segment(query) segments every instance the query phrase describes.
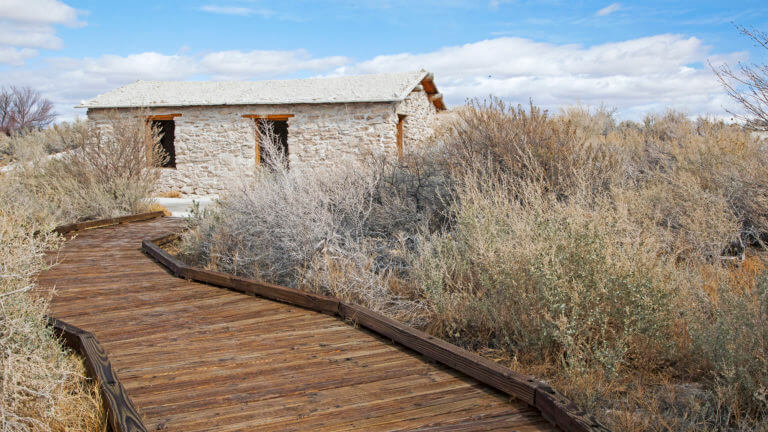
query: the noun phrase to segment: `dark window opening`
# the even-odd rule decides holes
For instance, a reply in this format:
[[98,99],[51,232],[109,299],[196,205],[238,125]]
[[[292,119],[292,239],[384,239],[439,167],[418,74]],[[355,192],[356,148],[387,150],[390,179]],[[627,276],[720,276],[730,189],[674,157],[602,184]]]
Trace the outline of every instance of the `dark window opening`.
[[269,155],[265,152],[262,140],[271,137],[274,141],[278,151],[283,158],[286,164],[288,163],[287,157],[289,153],[288,150],[288,124],[287,120],[274,120],[256,119],[259,131],[257,138],[256,159],[257,164],[263,163],[269,167],[273,167],[275,162],[270,159]]
[[160,144],[163,156],[162,167],[171,168],[176,168],[175,153],[175,147],[174,143],[175,135],[175,124],[174,120],[152,120],[152,124],[153,128],[156,128],[160,137]]

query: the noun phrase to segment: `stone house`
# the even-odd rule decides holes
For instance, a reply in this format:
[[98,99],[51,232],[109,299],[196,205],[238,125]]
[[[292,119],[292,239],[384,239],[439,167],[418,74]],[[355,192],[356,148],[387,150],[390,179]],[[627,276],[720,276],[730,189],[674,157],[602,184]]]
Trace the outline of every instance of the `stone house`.
[[282,150],[286,153],[290,169],[332,164],[344,158],[358,158],[367,153],[402,156],[404,149],[424,143],[432,135],[437,113],[446,109],[441,95],[437,90],[431,73],[422,70],[414,72],[255,82],[176,82],[138,81],[81,103],[77,108],[87,108],[87,118],[97,124],[105,119],[109,111],[115,110],[122,115],[134,115],[138,109],[163,132],[162,146],[168,157],[164,167],[158,192],[178,191],[185,195],[215,195],[223,192],[234,174],[239,177],[251,175],[254,165],[265,163],[259,142],[259,128],[268,127],[273,130]]

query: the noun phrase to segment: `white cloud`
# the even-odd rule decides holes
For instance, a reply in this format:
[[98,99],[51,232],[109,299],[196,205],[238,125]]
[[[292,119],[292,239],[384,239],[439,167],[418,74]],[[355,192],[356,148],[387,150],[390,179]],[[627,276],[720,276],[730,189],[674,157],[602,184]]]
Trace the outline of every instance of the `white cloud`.
[[260,15],[266,17],[270,17],[276,14],[274,11],[267,9],[257,9],[244,7],[211,5],[205,5],[199,8],[202,11],[218,14],[246,16],[253,15]]
[[601,9],[596,12],[596,16],[606,16],[621,9],[621,4],[619,3],[613,3]]
[[[450,104],[461,104],[467,98],[484,97],[492,94],[516,103],[525,103],[532,98],[536,103],[551,109],[577,103],[592,105],[604,104],[618,109],[623,117],[638,118],[648,110],[661,111],[671,106],[694,114],[723,112],[722,106],[727,100],[722,97],[722,90],[709,69],[700,65],[709,58],[708,49],[698,38],[687,38],[677,35],[659,35],[650,37],[586,47],[578,45],[558,45],[517,38],[498,38],[457,46],[445,47],[433,52],[419,54],[405,53],[381,56],[345,67],[342,73],[369,73],[424,68],[434,72],[438,86]],[[743,59],[743,53],[732,53],[726,57],[731,60]]]
[[[23,71],[0,71],[0,82],[33,85],[54,101],[60,113],[70,117],[75,113],[71,107],[85,99],[140,79],[171,80],[206,79],[230,79],[245,80],[282,78],[299,75],[334,75],[399,71],[423,68],[435,73],[437,86],[451,105],[462,104],[466,99],[494,95],[513,103],[526,104],[530,98],[538,105],[552,109],[578,103],[591,106],[604,105],[618,109],[620,118],[640,119],[647,112],[675,108],[691,114],[723,114],[723,105],[732,106],[706,64],[709,59],[715,64],[746,60],[746,53],[724,53],[713,55],[700,39],[675,35],[658,35],[649,37],[591,46],[543,43],[527,39],[504,37],[442,48],[427,53],[405,53],[378,56],[357,62],[342,56],[314,57],[307,50],[269,51],[224,51],[193,54],[185,49],[174,55],[148,52],[125,56],[107,55],[95,58],[52,60],[42,69]],[[32,52],[0,52],[0,60],[13,58],[17,63]]]
[[277,51],[255,50],[250,52],[232,51],[222,51],[208,54],[202,57],[199,63],[202,69],[217,79],[238,79],[271,78],[288,75],[300,70],[304,71],[323,72],[346,64],[350,61],[347,57],[337,56],[318,58],[314,58],[305,50]]
[[0,46],[0,64],[8,64],[14,66],[19,66],[24,64],[24,60],[37,56],[37,51],[32,49],[27,48],[19,49],[11,47],[4,47]]
[[515,0],[490,0],[488,4],[489,9],[494,10],[498,9],[502,4],[507,3],[514,3]]
[[0,46],[13,47],[30,47],[48,49],[57,49],[61,48],[62,43],[55,33],[55,29],[50,25],[35,23],[22,23],[0,20]]
[[0,18],[9,20],[32,23],[63,24],[73,26],[79,25],[77,18],[77,11],[73,8],[57,0],[3,0],[0,4]]
[[178,55],[165,55],[154,52],[143,53],[125,56],[107,55],[97,58],[88,58],[81,60],[65,60],[57,62],[71,71],[76,71],[85,75],[94,77],[103,76],[114,82],[134,81],[138,79],[155,80],[164,80],[183,79],[193,75],[197,72],[198,66],[194,60],[186,56]]
[[38,51],[27,48],[54,49],[60,49],[62,44],[61,39],[56,36],[55,25],[64,25],[72,27],[84,25],[85,23],[78,21],[78,11],[58,0],[1,0],[0,5],[0,53],[0,64],[8,64],[14,66],[22,65],[26,59],[36,56]]

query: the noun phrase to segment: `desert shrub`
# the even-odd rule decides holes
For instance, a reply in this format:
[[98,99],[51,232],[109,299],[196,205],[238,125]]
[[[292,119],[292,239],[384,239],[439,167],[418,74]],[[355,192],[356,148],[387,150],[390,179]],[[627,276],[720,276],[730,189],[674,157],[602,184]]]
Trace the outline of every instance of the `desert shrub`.
[[298,272],[325,243],[337,239],[341,241],[362,231],[361,221],[368,206],[366,195],[372,186],[353,171],[342,168],[332,173],[322,173],[310,178],[293,174],[287,171],[272,172],[260,171],[258,185],[247,182],[237,185],[230,196],[221,200],[217,205],[223,210],[212,214],[210,218],[198,220],[197,235],[206,236],[206,240],[195,244],[205,245],[205,249],[195,250],[196,259],[221,270],[254,276],[290,285],[296,285]]
[[621,191],[625,199],[633,201],[632,216],[636,223],[656,232],[655,236],[664,243],[664,254],[669,259],[716,259],[725,253],[725,249],[734,242],[738,242],[740,233],[739,221],[727,196],[716,191],[707,190],[699,177],[689,172],[677,172],[673,173],[657,173],[638,189],[625,189]]
[[25,140],[51,136],[70,150],[52,157],[45,157],[43,152],[35,152],[19,159],[16,168],[7,172],[5,178],[18,195],[26,195],[29,205],[28,211],[42,220],[50,220],[61,223],[106,217],[111,217],[144,211],[149,204],[146,200],[160,175],[159,161],[162,155],[158,145],[157,132],[139,118],[121,117],[113,113],[103,127],[90,127],[84,124],[61,126],[56,131],[38,136],[33,133],[14,139],[22,142],[15,147],[27,150],[37,148],[33,145],[26,146]]
[[741,266],[731,268],[726,277],[708,278],[708,285],[699,302],[700,309],[694,311],[699,314],[691,321],[692,335],[698,354],[706,363],[708,389],[719,396],[719,422],[723,427],[741,424],[766,427],[766,415],[768,411],[768,271],[764,262],[754,256],[749,256]]
[[78,120],[70,123],[63,122],[44,129],[36,129],[24,131],[0,138],[0,154],[6,162],[28,161],[41,158],[45,156],[72,150],[78,147],[78,143],[80,136],[86,133],[88,126],[86,121]]
[[518,184],[502,183],[478,186],[468,182],[460,189],[455,229],[426,240],[415,267],[416,276],[433,309],[432,331],[470,347],[488,347],[501,349],[526,362],[558,361],[568,370],[582,371],[597,367],[607,376],[613,376],[623,367],[657,367],[669,360],[668,347],[673,319],[673,296],[678,278],[673,263],[664,263],[659,257],[660,243],[633,224],[625,206],[612,202],[606,197],[573,196],[566,203],[536,184]]
[[402,161],[369,159],[365,161],[339,163],[331,169],[289,170],[273,149],[269,136],[261,138],[266,156],[275,163],[257,169],[256,178],[237,185],[218,204],[218,208],[191,220],[192,229],[187,235],[181,250],[186,259],[212,268],[294,286],[359,302],[378,310],[387,310],[407,320],[418,317],[409,307],[421,311],[411,289],[404,288],[403,271],[407,268],[406,251],[414,247],[415,237],[424,230],[435,229],[446,223],[444,198],[451,184],[437,158],[414,154]]
[[764,402],[764,335],[752,329],[764,327],[765,301],[758,272],[744,273],[747,246],[759,246],[767,231],[766,143],[735,125],[704,119],[692,120],[677,112],[648,116],[643,123],[614,121],[609,110],[576,108],[553,115],[535,108],[511,107],[494,99],[465,106],[438,134],[437,143],[400,161],[369,160],[356,165],[339,164],[333,169],[260,169],[254,181],[234,188],[213,211],[195,218],[181,248],[186,260],[222,270],[252,276],[357,302],[528,372],[544,376],[617,430],[744,430],[768,427]]
[[[44,267],[43,254],[45,250],[57,247],[60,242],[58,236],[45,234],[52,225],[42,224],[27,215],[24,201],[18,201],[6,184],[0,184],[0,282],[0,422],[3,431],[103,431],[104,423],[98,391],[94,383],[85,379],[85,368],[77,356],[64,350],[46,323],[44,315],[48,299],[31,293],[34,287],[34,275]],[[39,229],[44,234],[32,235]]]
[[[714,238],[694,240],[690,246],[703,246],[701,254],[713,254],[714,241],[720,237],[724,248],[731,242],[736,242],[740,249],[759,240],[762,233],[768,232],[766,213],[768,209],[768,172],[766,143],[748,131],[721,121],[699,119],[692,121],[677,113],[671,112],[662,116],[648,115],[640,132],[625,128],[617,137],[618,141],[631,148],[628,158],[631,164],[628,173],[638,189],[659,187],[667,192],[679,191],[694,201],[683,199],[679,203],[702,201],[697,207],[700,214],[695,216],[689,211],[694,209],[688,204],[685,212],[675,206],[679,201],[665,198],[669,205],[658,210],[659,223],[700,237],[705,231],[714,234]],[[693,222],[703,215],[702,208],[710,206],[716,214],[728,213],[730,220],[718,229],[713,225],[688,228],[681,224],[681,215]]]
[[[447,124],[441,134],[449,160],[454,162],[454,167],[460,174],[469,171],[493,172],[502,176],[512,176],[524,181],[539,181],[550,191],[566,194],[576,178],[589,176],[596,187],[605,183],[618,161],[606,146],[598,145],[592,134],[582,133],[587,128],[596,128],[596,123],[585,124],[584,120],[593,118],[583,112],[572,111],[575,121],[564,116],[552,116],[531,103],[527,110],[521,106],[510,106],[500,99],[492,98],[485,101],[474,100],[458,112],[458,119]],[[608,116],[603,110],[598,113]]]

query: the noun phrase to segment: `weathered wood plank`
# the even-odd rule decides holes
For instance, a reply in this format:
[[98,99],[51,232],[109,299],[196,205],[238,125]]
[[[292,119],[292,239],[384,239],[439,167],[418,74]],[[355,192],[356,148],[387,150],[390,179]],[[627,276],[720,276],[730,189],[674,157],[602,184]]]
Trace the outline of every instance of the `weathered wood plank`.
[[146,239],[142,241],[142,249],[148,254],[167,268],[176,276],[183,276],[183,270],[186,269],[186,265],[181,261],[172,256],[158,246],[151,240]]
[[374,331],[394,341],[423,354],[430,358],[440,362],[465,374],[527,403],[533,406],[534,400],[536,380],[513,371],[454,345],[412,328],[392,319],[357,305],[342,303],[340,307],[340,313],[341,317]]
[[120,217],[75,223],[56,227],[53,231],[58,233],[63,234],[86,229],[106,226],[130,222],[142,221],[160,217],[163,217],[164,213],[161,211],[156,211]]
[[53,317],[49,317],[49,323],[63,338],[69,348],[79,352],[84,358],[84,362],[89,374],[97,380],[111,430],[118,432],[146,432],[147,430],[140,415],[114,371],[106,352],[92,334]]
[[185,278],[197,281],[228,288],[241,292],[250,294],[299,306],[330,315],[338,314],[339,301],[335,298],[318,295],[295,289],[259,281],[242,278],[224,273],[198,269],[185,266],[182,272]]

